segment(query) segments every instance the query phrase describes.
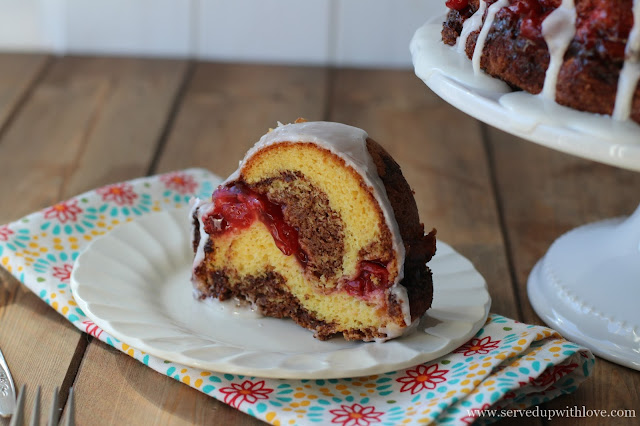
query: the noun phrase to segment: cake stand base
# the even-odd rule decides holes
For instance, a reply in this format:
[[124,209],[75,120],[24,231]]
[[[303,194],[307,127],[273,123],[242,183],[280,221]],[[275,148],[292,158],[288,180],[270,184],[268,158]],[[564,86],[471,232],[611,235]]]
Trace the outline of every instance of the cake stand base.
[[591,349],[597,356],[640,371],[640,206],[632,215],[625,219],[611,219],[582,226],[567,233],[554,242],[544,257],[536,265],[528,278],[528,294],[534,309],[543,321],[566,337]]

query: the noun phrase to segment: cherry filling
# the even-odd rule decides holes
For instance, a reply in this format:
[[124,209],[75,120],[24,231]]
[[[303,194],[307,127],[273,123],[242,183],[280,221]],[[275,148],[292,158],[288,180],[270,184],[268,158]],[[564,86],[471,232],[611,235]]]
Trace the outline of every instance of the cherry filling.
[[357,275],[354,279],[346,281],[343,288],[351,295],[361,297],[365,297],[377,291],[381,291],[387,288],[389,284],[389,274],[385,264],[375,261],[367,261],[365,260],[360,262]]
[[[262,221],[268,228],[276,245],[284,255],[294,254],[304,268],[308,262],[307,255],[300,246],[298,236],[298,230],[285,222],[283,212],[285,206],[274,203],[265,196],[252,190],[241,181],[218,187],[212,196],[214,207],[212,211],[203,218],[205,232],[211,235],[221,234],[247,228],[256,220]],[[366,298],[376,292],[382,291],[389,287],[389,274],[386,264],[379,261],[368,261],[364,260],[359,263],[356,277],[345,281],[342,288],[350,294],[362,298]]]
[[469,6],[469,0],[447,0],[445,4],[449,9],[454,9],[460,11],[461,11]]
[[308,259],[306,254],[300,246],[296,229],[285,222],[283,212],[284,206],[271,202],[267,197],[252,190],[245,184],[241,182],[235,182],[223,187],[221,186],[214,192],[212,198],[214,205],[213,211],[204,218],[206,232],[211,235],[224,233],[249,227],[256,220],[261,220],[268,228],[276,245],[284,255],[294,254],[302,265],[306,266]]
[[515,0],[506,8],[512,13],[521,18],[520,22],[519,31],[522,36],[531,40],[535,40],[542,39],[542,23],[544,20],[554,8],[553,2],[546,0]]

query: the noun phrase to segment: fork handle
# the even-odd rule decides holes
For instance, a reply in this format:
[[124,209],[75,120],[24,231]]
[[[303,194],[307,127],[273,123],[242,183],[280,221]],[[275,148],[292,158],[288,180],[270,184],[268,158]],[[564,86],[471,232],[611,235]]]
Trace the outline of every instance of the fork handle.
[[13,414],[16,408],[16,392],[14,383],[6,361],[1,350],[0,351],[0,417],[7,417]]

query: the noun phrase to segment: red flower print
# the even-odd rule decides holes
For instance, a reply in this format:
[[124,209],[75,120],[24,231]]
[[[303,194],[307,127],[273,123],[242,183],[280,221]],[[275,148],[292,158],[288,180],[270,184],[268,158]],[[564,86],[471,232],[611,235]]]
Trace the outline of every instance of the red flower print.
[[91,321],[87,320],[86,320],[81,323],[86,326],[85,327],[85,331],[89,334],[97,338],[99,338],[103,332],[101,328]]
[[265,388],[265,384],[264,380],[254,383],[249,380],[246,380],[241,384],[232,383],[230,387],[221,388],[220,391],[225,394],[224,402],[235,408],[239,409],[242,403],[246,402],[253,405],[257,400],[264,399],[268,399],[267,395],[273,392],[273,389]]
[[476,420],[480,417],[489,417],[488,413],[485,413],[485,416],[482,416],[481,412],[486,410],[490,408],[490,404],[486,403],[477,409],[472,409],[467,411],[470,413],[470,414],[460,419],[464,424],[470,425]]
[[546,387],[556,382],[561,378],[566,375],[572,372],[578,365],[577,363],[573,363],[566,365],[557,365],[550,369],[546,371],[537,378],[531,382],[534,386]]
[[55,218],[62,223],[69,221],[73,222],[77,220],[77,215],[83,211],[80,207],[77,206],[77,200],[70,200],[72,201],[62,202],[53,206],[49,208],[44,210],[44,218],[49,219]]
[[65,264],[61,267],[54,266],[52,269],[53,269],[53,273],[52,275],[56,278],[58,278],[61,282],[66,283],[68,283],[70,278],[73,266],[70,264]]
[[376,412],[374,406],[369,406],[365,407],[356,403],[351,406],[341,405],[340,409],[331,410],[330,413],[334,415],[331,423],[340,424],[343,426],[367,426],[373,423],[377,423],[381,422],[380,417],[385,412]]
[[472,339],[454,351],[454,353],[464,353],[464,356],[471,356],[477,354],[488,354],[492,350],[498,348],[498,344],[500,343],[500,340],[492,341],[490,335],[482,339]]
[[178,172],[166,174],[161,176],[160,179],[165,185],[169,189],[174,190],[182,194],[186,194],[195,192],[197,185],[193,177],[184,173]]
[[446,377],[443,377],[449,370],[444,369],[438,370],[438,364],[428,366],[426,365],[420,365],[413,369],[405,371],[408,375],[395,380],[403,384],[400,390],[402,392],[410,391],[413,394],[417,393],[424,389],[435,389],[436,384],[446,381]]
[[112,201],[119,205],[133,205],[138,196],[133,190],[132,185],[125,183],[121,183],[99,188],[96,192],[101,195],[103,201]]
[[14,234],[14,232],[13,231],[9,229],[7,225],[5,225],[0,227],[0,241],[8,241],[10,235]]
[[504,395],[503,399],[505,400],[510,399],[514,399],[516,397],[516,393],[513,391],[509,391]]

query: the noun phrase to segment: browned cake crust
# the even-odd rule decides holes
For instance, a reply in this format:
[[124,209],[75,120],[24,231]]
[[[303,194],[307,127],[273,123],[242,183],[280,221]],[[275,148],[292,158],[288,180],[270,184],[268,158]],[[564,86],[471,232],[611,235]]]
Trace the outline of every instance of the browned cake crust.
[[[605,1],[601,0],[576,0],[576,34],[567,51],[558,78],[556,97],[557,103],[582,111],[611,115],[614,108],[619,74],[623,66],[626,44],[633,23],[632,10],[632,0]],[[539,15],[545,16],[561,4],[561,0],[511,0],[510,5],[498,11],[486,41],[480,63],[482,69],[489,74],[506,82],[513,87],[535,94],[541,93],[550,58],[546,43],[538,31],[523,32],[523,20],[527,19],[518,3],[538,3],[540,8]],[[468,7],[458,10],[450,10],[443,25],[442,38],[444,43],[454,45],[462,30],[462,24],[479,8],[479,0],[470,0]],[[631,119],[640,123],[640,84],[634,91],[631,114]],[[467,56],[471,59],[480,30],[470,34],[465,47]],[[497,0],[488,0],[488,7]]]
[[396,218],[406,251],[404,269],[404,278],[401,284],[407,288],[410,304],[411,320],[421,317],[431,305],[433,294],[432,274],[426,263],[434,256],[436,249],[436,229],[431,230],[427,236],[424,232],[424,225],[420,223],[418,210],[412,190],[402,173],[400,167],[381,145],[370,138],[367,141],[367,149],[372,157],[385,188]]

